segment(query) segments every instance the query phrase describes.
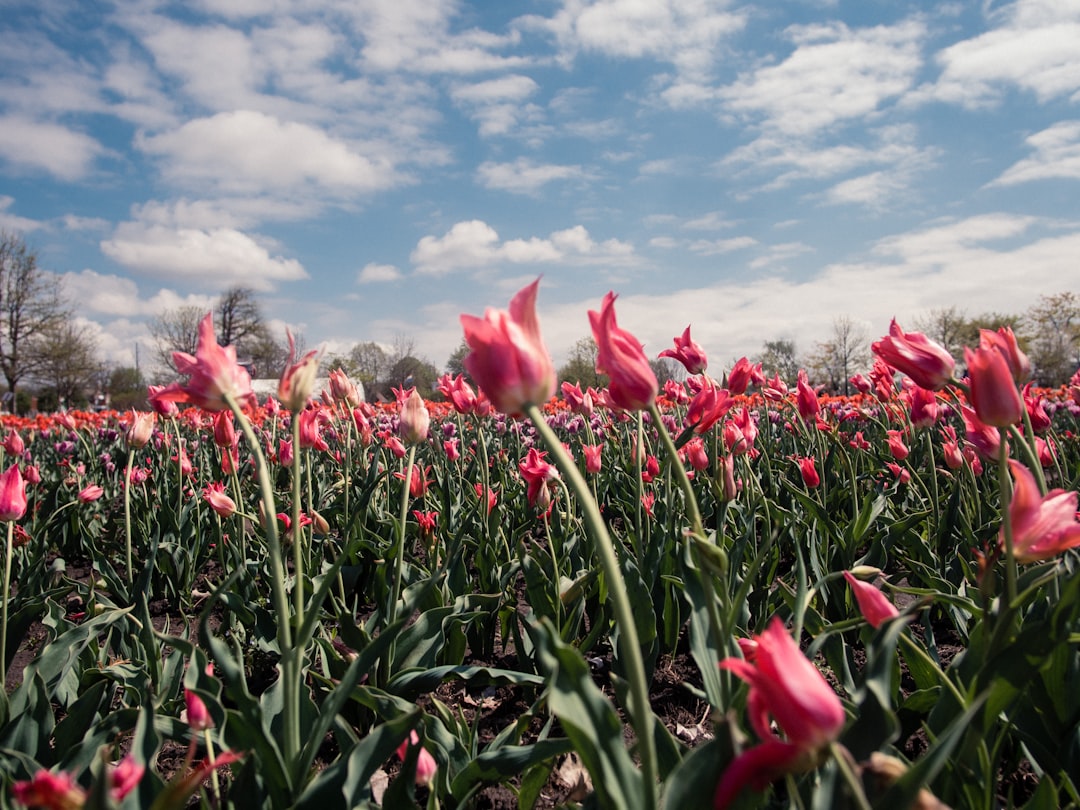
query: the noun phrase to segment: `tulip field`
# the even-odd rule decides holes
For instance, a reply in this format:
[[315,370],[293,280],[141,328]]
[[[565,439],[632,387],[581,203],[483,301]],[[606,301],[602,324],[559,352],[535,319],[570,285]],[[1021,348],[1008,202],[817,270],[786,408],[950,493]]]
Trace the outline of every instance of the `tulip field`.
[[291,358],[275,398],[257,402],[246,373],[203,321],[197,355],[176,358],[182,380],[150,391],[150,411],[3,417],[0,516],[4,519],[0,806],[7,808],[674,808],[1051,808],[1080,806],[1080,374],[1059,390],[1031,387],[1031,366],[1009,329],[986,331],[960,367],[941,347],[894,324],[853,396],[833,396],[747,362],[714,369],[687,329],[663,354],[686,367],[685,381],[658,384],[640,344],[616,319],[614,295],[588,314],[607,388],[558,385],[535,314],[535,282],[503,309],[462,316],[470,379],[443,377],[438,393],[400,390],[395,403],[365,404],[343,372],[331,371],[327,391],[314,391],[317,353]]

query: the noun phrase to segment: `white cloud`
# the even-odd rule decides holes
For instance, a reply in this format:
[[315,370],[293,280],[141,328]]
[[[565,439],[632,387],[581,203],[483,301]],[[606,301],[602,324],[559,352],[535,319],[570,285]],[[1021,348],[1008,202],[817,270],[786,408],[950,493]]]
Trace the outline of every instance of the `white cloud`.
[[402,278],[402,273],[396,266],[388,264],[383,264],[369,263],[358,272],[357,283],[361,284],[388,282],[395,281]]
[[360,153],[355,146],[331,137],[321,130],[304,124],[282,120],[259,112],[239,110],[191,121],[168,133],[139,137],[136,144],[145,151],[164,158],[166,177],[179,184],[215,188],[228,193],[245,193],[289,190],[308,187],[338,195],[363,194],[390,187],[396,180],[393,168],[381,157],[370,158]]
[[926,31],[922,23],[910,20],[894,26],[852,29],[841,23],[792,27],[788,32],[797,47],[789,57],[780,63],[759,68],[720,90],[719,94],[728,110],[760,119],[768,130],[794,136],[807,136],[830,128],[837,124],[860,119],[879,111],[884,102],[898,97],[909,89],[921,64],[920,43]]
[[215,299],[211,296],[194,294],[183,296],[171,290],[162,288],[149,298],[142,298],[135,282],[129,278],[87,269],[77,273],[71,272],[61,275],[61,282],[66,292],[82,314],[100,316],[151,317],[183,306],[214,307]]
[[443,237],[427,236],[420,239],[410,258],[419,273],[427,275],[442,275],[460,269],[478,270],[500,262],[515,264],[557,263],[564,264],[602,264],[621,265],[635,261],[633,245],[614,239],[595,242],[584,227],[580,225],[550,234],[547,238],[516,239],[502,242],[494,228],[479,219],[455,224]]
[[101,243],[101,250],[111,259],[137,272],[174,279],[186,283],[200,283],[219,290],[237,282],[256,290],[270,290],[279,282],[305,279],[309,276],[299,261],[271,255],[267,248],[243,232],[228,227],[206,230],[191,228],[174,228],[139,222],[124,222],[119,225],[111,238]]
[[527,158],[518,158],[514,163],[483,162],[477,169],[477,181],[486,188],[525,194],[532,194],[548,183],[558,180],[579,179],[587,176],[581,166],[549,164],[538,164]]
[[778,264],[782,265],[788,260],[807,253],[813,252],[815,248],[800,242],[791,242],[768,246],[765,253],[750,261],[748,266],[752,269],[758,270]]
[[31,120],[20,116],[0,116],[0,160],[6,161],[17,171],[44,171],[61,180],[72,181],[83,179],[92,171],[96,160],[107,154],[107,150],[92,137],[55,123]]
[[0,195],[0,230],[28,233],[43,227],[43,223],[38,221],[9,212],[9,210],[15,201],[13,197],[5,195]]
[[686,230],[718,230],[732,227],[736,224],[728,218],[721,212],[713,211],[694,218],[683,223],[681,227]]
[[1070,120],[1059,122],[1027,138],[1026,142],[1033,150],[1034,155],[1016,163],[988,185],[1007,186],[1035,180],[1061,178],[1080,179],[1080,120]]
[[537,117],[538,107],[522,103],[539,89],[539,85],[532,79],[523,75],[508,75],[499,78],[471,84],[462,84],[452,88],[450,95],[456,104],[466,110],[474,120],[478,121],[480,135],[486,137],[508,134],[524,119]]
[[758,244],[757,240],[748,236],[741,236],[727,239],[711,240],[696,240],[690,244],[689,249],[696,254],[705,256],[720,255],[747,248]]
[[999,27],[945,48],[935,58],[943,69],[936,83],[921,88],[911,101],[931,99],[975,107],[996,103],[1001,100],[1003,88],[1013,86],[1032,92],[1041,102],[1067,95],[1074,102],[1080,98],[1080,8],[1075,3],[1052,0],[1020,0],[999,10],[995,16],[1003,21]]

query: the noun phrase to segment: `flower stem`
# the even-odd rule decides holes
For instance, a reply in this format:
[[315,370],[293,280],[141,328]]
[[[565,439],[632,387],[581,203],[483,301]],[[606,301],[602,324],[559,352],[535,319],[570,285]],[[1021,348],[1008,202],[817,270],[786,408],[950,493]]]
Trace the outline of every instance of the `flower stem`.
[[11,561],[13,553],[13,537],[14,525],[13,521],[7,521],[7,531],[4,564],[2,615],[0,619],[0,684],[6,683],[6,666],[8,615],[8,604],[10,592],[11,566]]
[[1011,482],[1008,464],[1008,455],[1007,432],[1005,428],[999,428],[1000,442],[998,461],[998,471],[1000,500],[1005,552],[1006,608],[1010,607],[1014,602],[1017,594],[1017,565],[1014,553],[1013,540],[1013,528],[1011,524],[1010,508],[1011,494]]
[[[390,601],[387,607],[387,626],[393,625],[397,618],[397,604],[400,597],[403,571],[404,545],[412,476],[415,464],[416,444],[410,446],[405,470],[396,540],[394,549],[395,565]],[[382,667],[383,685],[389,679],[395,646],[392,641]]]
[[585,523],[594,542],[608,585],[608,592],[619,629],[620,656],[626,663],[626,673],[630,689],[629,713],[637,736],[638,750],[645,782],[644,807],[649,810],[656,807],[656,787],[658,783],[658,770],[654,733],[655,718],[650,707],[643,659],[632,609],[613,543],[596,502],[592,497],[587,483],[557,436],[547,423],[538,406],[529,403],[524,410],[550,452],[564,477],[577,496],[582,509]]

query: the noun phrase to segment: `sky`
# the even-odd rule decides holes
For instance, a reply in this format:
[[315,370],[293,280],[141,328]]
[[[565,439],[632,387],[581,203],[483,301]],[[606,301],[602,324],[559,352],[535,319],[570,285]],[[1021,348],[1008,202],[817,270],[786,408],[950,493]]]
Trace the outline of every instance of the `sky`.
[[613,289],[618,319],[655,356],[688,326],[709,355],[714,375],[770,340],[793,340],[801,353],[830,336],[834,319],[848,316],[877,338],[895,317],[906,327],[935,308],[956,306],[968,314],[1024,311],[1041,296],[1080,288],[1080,0],[998,2],[613,0],[124,0],[0,0],[0,228],[23,236],[45,268],[59,275],[81,321],[94,331],[103,358],[117,366],[150,361],[149,321],[178,305],[209,306],[230,285],[252,287],[274,330],[294,329],[308,346],[345,353],[355,342],[412,340],[416,352],[441,368],[462,339],[459,315],[504,307],[517,290],[541,275],[538,309],[542,331],[557,364],[589,329],[587,314]]

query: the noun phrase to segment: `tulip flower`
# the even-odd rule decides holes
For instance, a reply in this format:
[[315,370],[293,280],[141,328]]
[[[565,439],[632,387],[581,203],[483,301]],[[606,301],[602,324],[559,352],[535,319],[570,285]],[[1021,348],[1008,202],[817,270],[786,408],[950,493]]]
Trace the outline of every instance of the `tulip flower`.
[[904,442],[903,430],[887,430],[887,441],[890,452],[896,461],[901,461],[908,457],[910,451]]
[[[1055,489],[1042,496],[1033,474],[1020,462],[1010,459],[1009,465],[1014,481],[1013,495],[1009,507],[1009,518],[1013,535],[1013,550],[1016,561],[1022,564],[1049,559],[1070,548],[1080,546],[1080,522],[1077,517],[1078,492]],[[999,543],[1004,547],[1004,527],[999,536]]]
[[237,443],[237,436],[234,423],[234,418],[232,412],[227,410],[218,412],[214,418],[213,423],[213,435],[215,445],[220,448],[230,448]]
[[535,309],[539,278],[513,296],[508,311],[487,309],[483,318],[462,314],[461,321],[470,353],[463,361],[466,369],[498,410],[513,417],[522,417],[527,405],[540,405],[552,397],[556,387],[555,369],[542,339]]
[[607,374],[609,378],[608,392],[615,405],[627,411],[644,410],[653,404],[660,389],[656,377],[643,351],[642,345],[631,333],[617,326],[614,304],[616,296],[610,291],[604,298],[600,312],[589,311],[589,320],[598,349],[596,364],[597,370]]
[[157,393],[155,399],[176,402],[190,402],[208,411],[216,412],[229,408],[224,397],[229,396],[239,404],[253,404],[255,400],[249,373],[237,363],[235,346],[221,347],[217,342],[214,330],[212,313],[208,313],[199,324],[198,342],[195,356],[182,352],[173,352],[173,363],[180,374],[188,376],[188,383],[182,386],[174,384]]
[[966,439],[982,458],[994,462],[998,456],[1000,448],[1000,435],[999,431],[983,423],[971,406],[961,404],[961,414],[965,427],[965,435]]
[[591,474],[596,474],[600,472],[602,468],[602,456],[603,444],[595,445],[583,445],[582,450],[585,457],[586,471]]
[[911,392],[910,415],[910,421],[914,427],[930,427],[936,423],[940,415],[940,406],[934,392],[916,386]]
[[77,495],[79,502],[83,504],[87,504],[96,501],[103,495],[104,491],[101,486],[94,484],[90,484],[83,488]]
[[704,445],[704,441],[699,437],[694,437],[686,444],[684,449],[687,460],[692,468],[696,471],[701,471],[707,468],[710,464],[708,453]]
[[815,390],[809,385],[807,373],[801,368],[798,373],[796,400],[797,408],[801,418],[805,421],[816,418],[820,409],[820,404]]
[[36,772],[30,780],[18,781],[12,785],[12,792],[16,801],[27,807],[40,807],[52,810],[76,810],[83,807],[87,799],[87,794],[69,773],[63,771],[55,773],[42,769]]
[[695,433],[704,434],[714,426],[733,406],[733,401],[728,390],[716,388],[710,380],[696,393],[689,403],[686,416],[686,423],[694,426]]
[[816,462],[813,456],[796,458],[796,460],[799,466],[801,475],[805,485],[810,489],[817,488],[820,484],[820,477],[816,469]]
[[401,405],[399,415],[399,432],[403,440],[408,444],[418,444],[427,440],[430,426],[430,414],[424,401],[416,389],[412,388],[410,394]]
[[4,451],[10,455],[17,457],[21,456],[25,450],[25,444],[20,434],[17,430],[13,429],[9,431],[2,444]]
[[690,375],[695,375],[704,372],[707,366],[707,357],[701,346],[690,338],[690,326],[686,327],[681,337],[674,338],[675,348],[661,351],[657,357],[662,358],[671,358],[682,364]]
[[893,318],[890,325],[889,335],[872,344],[872,351],[892,367],[911,378],[918,386],[934,391],[941,390],[952,378],[956,362],[946,349],[928,338],[922,333],[905,333]]
[[765,380],[760,363],[751,364],[745,356],[736,361],[728,375],[727,388],[734,395],[744,394],[750,384],[761,385]]
[[125,433],[125,441],[130,448],[141,448],[146,446],[152,437],[155,426],[155,414],[151,412],[140,412],[132,410],[131,415],[131,421]]
[[592,416],[595,404],[591,394],[587,391],[583,393],[579,385],[564,381],[561,385],[561,389],[563,397],[571,411],[575,413],[580,414],[588,418]]
[[184,691],[186,710],[186,714],[188,725],[193,731],[200,732],[214,727],[214,722],[204,702],[198,694],[186,687]]
[[[415,779],[417,785],[426,786],[431,783],[437,771],[437,764],[434,758],[426,748],[420,747],[417,760]],[[413,730],[406,741],[402,742],[396,752],[399,759],[404,762],[408,755],[409,750],[420,745],[420,741],[417,732]]]
[[223,491],[225,487],[224,482],[213,482],[204,488],[203,493],[204,500],[208,503],[213,511],[223,518],[230,518],[235,512],[237,507],[233,499]]
[[330,371],[329,375],[330,395],[335,402],[346,404],[351,408],[357,406],[360,402],[359,391],[343,369],[337,368]]
[[561,477],[556,467],[545,460],[546,453],[536,448],[530,448],[525,458],[519,464],[519,469],[528,486],[527,495],[529,504],[541,510],[546,510],[550,503],[550,495],[547,483]]
[[305,407],[313,391],[319,368],[319,350],[311,350],[298,360],[296,358],[295,340],[290,330],[286,330],[289,349],[288,359],[280,377],[277,391],[278,399],[283,406],[294,412],[301,410]]
[[858,579],[846,570],[843,575],[847,581],[855,597],[861,614],[873,628],[877,629],[885,622],[900,614],[897,609],[882,591],[869,584]]
[[965,358],[968,368],[970,390],[969,399],[980,421],[986,425],[994,427],[1006,427],[1020,422],[1023,417],[1024,402],[1015,382],[1007,360],[1003,353],[995,349],[980,348],[974,351],[965,347]]
[[1015,383],[1022,386],[1032,378],[1032,363],[1025,353],[1020,350],[1016,337],[1010,327],[1002,327],[996,332],[985,329],[980,329],[980,349],[995,349],[1001,353],[1006,361]]
[[[778,617],[774,617],[765,631],[754,639],[749,660],[730,658],[721,661],[719,666],[732,672],[750,685],[747,702],[750,724],[762,742],[742,753],[731,762],[719,780],[714,797],[714,807],[722,810],[730,805],[746,785],[759,791],[784,774],[806,771],[816,765],[822,751],[838,738],[845,722],[845,712],[839,699],[817,669],[803,654]],[[779,736],[769,721],[770,715],[784,736]]]
[[728,455],[721,460],[717,474],[717,480],[720,485],[719,499],[724,502],[736,500],[743,481],[736,482],[734,475],[734,456]]
[[17,464],[13,464],[6,472],[0,474],[0,520],[9,521],[15,521],[21,519],[27,510],[27,501],[25,483]]

